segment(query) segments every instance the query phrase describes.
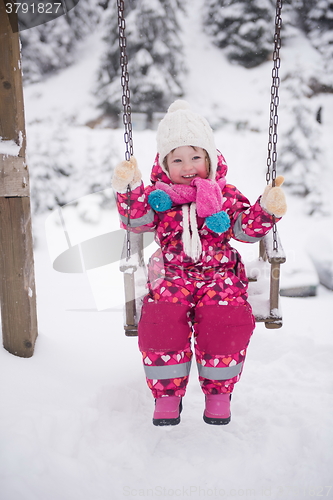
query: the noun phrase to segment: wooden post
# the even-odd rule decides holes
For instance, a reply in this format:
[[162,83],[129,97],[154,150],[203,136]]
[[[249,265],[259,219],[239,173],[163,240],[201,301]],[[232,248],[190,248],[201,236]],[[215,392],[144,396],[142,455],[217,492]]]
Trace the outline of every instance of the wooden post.
[[4,348],[13,354],[23,357],[29,357],[33,355],[37,332],[36,293],[35,286],[29,181],[28,169],[25,160],[26,139],[25,128],[19,35],[17,29],[17,14],[6,14],[5,0],[0,0],[0,293],[3,342]]

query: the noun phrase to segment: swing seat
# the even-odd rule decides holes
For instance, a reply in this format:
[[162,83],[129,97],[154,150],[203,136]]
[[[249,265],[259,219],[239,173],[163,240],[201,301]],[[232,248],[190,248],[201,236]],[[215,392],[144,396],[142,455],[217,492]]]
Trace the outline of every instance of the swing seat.
[[[126,336],[138,336],[137,327],[142,305],[142,300],[146,292],[145,285],[147,281],[147,271],[143,254],[143,234],[129,232],[125,237],[121,257],[119,270],[123,273],[124,281],[125,300],[124,317],[124,328]],[[131,251],[131,255],[129,259],[127,257],[127,252],[128,238]]]
[[276,231],[277,250],[273,250],[273,231],[271,230],[267,235],[263,237],[259,243],[259,259],[255,262],[245,263],[246,270],[249,281],[248,293],[249,295],[248,299],[252,307],[256,322],[264,322],[267,329],[276,329],[282,327],[282,315],[279,306],[280,284],[280,265],[286,261],[286,257],[278,234]]
[[[264,322],[267,329],[276,329],[282,327],[282,316],[279,309],[279,296],[280,264],[285,262],[286,258],[278,234],[277,235],[278,250],[273,250],[273,241],[272,230],[259,242],[259,259],[254,262],[245,263],[246,270],[249,280],[249,301],[252,307],[256,322]],[[145,285],[147,281],[147,272],[143,252],[143,234],[129,232],[131,252],[131,257],[127,260],[127,234],[125,237],[120,264],[120,270],[124,275],[125,306],[124,311],[124,328],[126,336],[137,336],[137,327],[140,316],[142,301],[147,292]]]

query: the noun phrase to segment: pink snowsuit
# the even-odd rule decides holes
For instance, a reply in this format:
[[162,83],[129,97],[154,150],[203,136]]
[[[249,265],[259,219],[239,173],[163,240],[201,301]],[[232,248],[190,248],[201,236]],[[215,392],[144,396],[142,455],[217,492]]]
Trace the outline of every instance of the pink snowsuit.
[[[240,255],[229,243],[231,238],[250,243],[259,241],[273,226],[273,217],[262,209],[259,198],[253,206],[234,186],[226,184],[222,191],[222,209],[230,216],[230,228],[222,234],[215,233],[206,226],[204,219],[197,216],[197,223],[202,249],[200,260],[196,263],[184,253],[182,240],[183,224],[182,205],[176,205],[164,212],[154,212],[148,202],[148,196],[154,190],[156,181],[173,184],[162,169],[157,154],[151,175],[151,185],[145,188],[143,183],[131,191],[130,201],[131,232],[155,231],[155,239],[160,248],[150,257],[147,282],[148,293],[144,299],[138,328],[139,346],[142,356],[147,383],[155,399],[164,395],[184,396],[186,390],[192,358],[191,338],[194,333],[195,353],[201,387],[205,394],[231,393],[242,372],[248,344],[255,325],[251,307],[247,300],[247,290],[248,282]],[[117,204],[123,228],[127,223],[127,193],[117,193]],[[227,174],[227,166],[223,156],[219,153],[216,180],[222,179]]]

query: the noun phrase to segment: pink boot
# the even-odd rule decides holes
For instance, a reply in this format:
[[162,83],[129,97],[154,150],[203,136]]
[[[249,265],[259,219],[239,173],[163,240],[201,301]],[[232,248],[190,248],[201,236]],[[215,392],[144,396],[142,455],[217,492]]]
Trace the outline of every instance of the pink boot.
[[229,423],[231,419],[230,408],[230,404],[231,394],[209,394],[205,396],[205,410],[203,416],[204,421],[209,424],[216,425],[225,425]]
[[182,398],[179,396],[163,396],[155,400],[155,410],[153,416],[153,424],[157,426],[172,425],[176,425],[180,423],[180,414],[182,410]]

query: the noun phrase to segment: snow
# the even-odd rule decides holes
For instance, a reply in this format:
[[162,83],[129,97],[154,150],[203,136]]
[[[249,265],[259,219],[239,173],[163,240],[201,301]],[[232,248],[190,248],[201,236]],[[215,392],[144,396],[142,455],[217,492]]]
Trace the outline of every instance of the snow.
[[[226,427],[207,426],[202,419],[204,401],[193,365],[180,425],[173,428],[156,428],[151,423],[153,400],[146,385],[136,338],[126,338],[123,332],[123,278],[117,262],[96,269],[95,281],[87,273],[58,273],[52,267],[54,259],[69,247],[67,240],[56,235],[61,226],[44,214],[34,217],[35,257],[39,331],[34,356],[28,359],[18,358],[1,349],[0,480],[1,497],[5,500],[104,500],[139,497],[148,498],[234,498],[307,499],[314,496],[333,498],[332,369],[333,344],[332,327],[332,292],[319,285],[316,296],[304,298],[280,297],[284,326],[278,330],[267,330],[259,323],[251,341],[243,375],[235,389],[232,401],[232,422]],[[193,2],[193,9],[186,24],[189,59],[195,72],[188,77],[186,99],[211,121],[223,110],[222,129],[216,124],[216,143],[226,157],[230,167],[228,179],[254,202],[265,186],[270,70],[270,63],[251,70],[229,65],[222,54],[197,30],[199,2]],[[92,38],[82,53],[82,58],[76,64],[44,82],[26,87],[25,94],[28,144],[36,122],[71,120],[77,137],[87,118],[94,115],[90,92],[99,40]],[[314,237],[320,233],[331,240],[332,217],[306,217],[302,199],[288,196],[289,212],[279,224],[279,232],[288,261],[298,263],[309,247],[316,248]],[[73,245],[117,229],[117,217],[113,207],[104,212],[85,199],[80,208],[93,211],[90,222],[71,224],[69,206],[67,222]],[[134,150],[146,182],[155,154],[155,130],[134,131]],[[327,159],[332,165],[332,155],[333,97],[327,94],[320,97],[325,106],[324,140]],[[313,59],[295,39],[294,47],[286,49],[283,62],[287,68],[298,62],[308,68]],[[100,131],[109,134],[116,162],[123,156],[123,131],[119,130]],[[242,254],[253,263],[257,260],[258,246],[238,244]],[[100,305],[105,290],[109,290],[107,309]],[[198,65],[203,71],[198,78]]]
[[19,144],[18,146],[14,140],[6,140],[1,137],[0,138],[0,154],[4,155],[13,156],[18,156],[20,150],[22,145],[22,133],[20,132]]
[[[1,350],[2,387],[1,442],[2,496],[9,500],[33,500],[41,498],[73,500],[77,498],[103,500],[128,496],[148,496],[148,490],[167,492],[164,496],[179,496],[178,491],[190,492],[193,499],[211,495],[214,489],[226,491],[224,497],[242,496],[241,490],[253,490],[252,498],[262,498],[264,489],[268,498],[289,498],[293,490],[301,491],[297,498],[309,498],[300,490],[330,486],[332,477],[331,472],[332,434],[331,430],[332,396],[331,357],[333,353],[332,337],[328,327],[330,320],[331,293],[321,287],[317,297],[302,299],[281,298],[285,324],[281,330],[269,331],[259,324],[252,340],[242,379],[234,393],[232,422],[225,428],[209,427],[202,421],[203,397],[198,385],[194,366],[180,426],[170,429],[155,428],[151,423],[153,402],[145,383],[136,339],[125,338],[122,327],[121,299],[111,310],[97,313],[84,275],[67,275],[54,272],[50,265],[45,242],[40,239],[36,255],[36,264],[39,322],[40,333],[33,358],[21,359]],[[119,285],[120,278],[115,274],[114,278]],[[43,234],[40,220],[39,235]]]

